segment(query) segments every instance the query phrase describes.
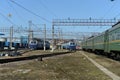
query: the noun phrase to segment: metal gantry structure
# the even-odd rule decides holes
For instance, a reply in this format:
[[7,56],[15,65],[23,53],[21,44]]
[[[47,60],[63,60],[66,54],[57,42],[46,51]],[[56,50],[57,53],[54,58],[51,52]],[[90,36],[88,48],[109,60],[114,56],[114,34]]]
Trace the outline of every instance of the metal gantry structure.
[[[29,23],[29,27],[25,27],[19,26],[20,27],[15,26],[9,27],[1,27],[0,32],[5,33],[5,35],[4,36],[0,35],[3,37],[7,38],[8,40],[9,38],[10,44],[10,48],[12,46],[12,42],[16,40],[20,40],[20,35],[23,36],[24,35],[28,36],[28,41],[30,41],[33,37],[34,34],[34,37],[43,39],[44,41],[44,50],[46,50],[45,43],[46,45],[45,41],[46,42],[46,37],[50,37],[48,38],[47,39],[50,39],[52,36],[52,30],[53,29],[49,28],[50,29],[46,28],[46,24],[39,24],[39,27],[38,24],[36,25],[32,23],[32,21],[27,22]],[[59,30],[55,30],[56,34],[57,36],[58,34],[56,33],[60,31]],[[32,28],[35,27],[35,29]]]
[[85,19],[73,19],[67,18],[69,19],[54,19],[52,23],[54,27],[55,26],[111,26],[115,24],[115,23],[119,21],[119,19],[114,19],[116,18],[112,19],[91,19],[93,18]]
[[52,24],[52,48],[53,46],[52,50],[53,52],[54,44],[54,27],[57,26],[111,26],[118,22],[120,20],[118,19],[113,18],[115,19],[91,19],[93,18],[85,19],[73,19],[67,18],[69,19],[53,19]]
[[[17,28],[13,28],[15,27],[13,26],[9,28],[4,28],[3,26],[3,30],[1,27],[0,32],[6,32],[10,34],[9,40],[10,39],[11,41],[13,37],[14,38],[19,39],[18,37],[14,37],[13,33],[25,33],[30,36],[29,37],[29,38],[33,38],[33,33],[37,35],[38,33],[39,35],[38,34],[39,38],[42,34],[43,35],[43,39],[46,40],[46,36],[51,37],[52,39],[52,46],[54,46],[54,40],[56,36],[56,39],[63,39],[63,36],[75,36],[75,34],[76,34],[81,37],[82,35],[83,37],[83,39],[86,35],[87,34],[93,33],[91,32],[87,32],[86,31],[84,36],[84,33],[85,32],[81,32],[71,33],[70,32],[66,33],[68,32],[64,33],[63,34],[62,29],[54,29],[54,27],[61,26],[75,26],[73,27],[78,26],[111,26],[118,22],[120,20],[116,19],[90,19],[92,18],[88,19],[73,19],[67,18],[69,19],[54,19],[52,23],[52,29],[47,29],[45,24],[43,25],[42,23],[43,28],[40,29],[40,25],[39,24],[39,28],[34,30],[33,28],[32,30],[33,26],[37,26],[35,25],[30,21],[27,23],[29,23],[29,27],[28,28],[24,28],[21,26]],[[12,38],[11,37],[12,35]]]

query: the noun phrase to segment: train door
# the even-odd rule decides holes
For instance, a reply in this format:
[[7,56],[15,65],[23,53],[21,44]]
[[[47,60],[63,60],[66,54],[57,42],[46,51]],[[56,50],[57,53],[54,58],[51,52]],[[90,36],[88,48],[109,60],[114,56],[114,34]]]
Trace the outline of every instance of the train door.
[[109,38],[108,31],[109,30],[105,31],[104,40],[104,52],[108,52],[109,50]]

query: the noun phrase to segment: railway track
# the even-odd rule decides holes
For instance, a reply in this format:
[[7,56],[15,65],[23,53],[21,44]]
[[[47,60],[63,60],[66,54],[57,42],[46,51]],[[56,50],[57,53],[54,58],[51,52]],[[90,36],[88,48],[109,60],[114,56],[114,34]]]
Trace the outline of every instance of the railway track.
[[0,55],[1,57],[4,56],[17,56],[21,55],[30,51],[33,51],[29,49],[20,49],[18,50],[6,50],[0,51]]
[[34,55],[28,56],[18,57],[6,58],[0,59],[0,64],[12,62],[21,61],[28,60],[37,59],[42,61],[42,59],[46,57],[50,57],[60,55],[71,53],[72,52],[59,52],[55,53],[50,53],[46,54]]

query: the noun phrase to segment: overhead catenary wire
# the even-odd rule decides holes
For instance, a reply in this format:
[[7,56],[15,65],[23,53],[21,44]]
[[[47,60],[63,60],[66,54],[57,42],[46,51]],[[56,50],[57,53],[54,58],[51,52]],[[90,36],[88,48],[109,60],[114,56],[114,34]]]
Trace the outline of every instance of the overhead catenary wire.
[[120,16],[120,11],[116,16],[115,14],[115,18]]
[[[110,13],[115,6],[117,2],[115,3],[114,4],[112,0],[113,5],[112,3],[112,5],[106,12],[102,17],[101,19],[104,19],[108,14],[109,13]],[[101,26],[100,25],[98,30],[98,28],[93,31],[96,31],[104,28]],[[105,29],[107,28],[106,26]]]
[[41,5],[51,14],[56,17],[58,16],[46,6],[42,1],[43,0],[39,0]]
[[7,1],[8,5],[14,10],[19,19],[21,19],[22,22],[26,22],[25,21],[21,15],[20,16],[16,9],[12,6],[10,2]]
[[6,19],[7,21],[13,25],[16,25],[14,23],[3,14],[0,12],[0,15]]
[[116,3],[111,4],[113,5],[107,10],[109,11],[105,11],[107,12],[103,15],[102,19],[104,19],[108,14],[109,13],[111,12],[114,7],[115,7]]
[[120,15],[120,13],[119,13],[114,17],[119,17]]
[[10,0],[10,1],[23,9],[28,12],[35,16],[40,18],[45,21],[50,23],[52,22],[43,17],[30,10],[24,7],[16,2],[12,0]]
[[[17,15],[21,20],[22,21],[26,22],[25,21],[22,17],[23,16],[20,16],[13,6],[7,1],[10,7],[13,8],[13,9]],[[21,33],[18,34],[23,35]]]

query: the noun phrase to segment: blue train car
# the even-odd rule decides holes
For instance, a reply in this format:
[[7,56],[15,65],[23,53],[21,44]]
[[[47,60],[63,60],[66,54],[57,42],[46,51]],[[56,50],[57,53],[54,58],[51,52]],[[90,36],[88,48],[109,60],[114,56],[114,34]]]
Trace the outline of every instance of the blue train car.
[[[16,49],[20,48],[20,43],[16,42],[12,42],[12,49],[15,49],[18,48]],[[4,44],[4,49],[7,49],[5,50],[10,49],[10,42],[7,42],[7,40]]]
[[50,49],[50,43],[47,41],[45,41],[46,47],[46,49]]
[[30,40],[29,44],[29,48],[34,50],[39,49],[43,49],[44,42],[42,41],[44,40],[38,40],[32,39],[34,40]]
[[28,48],[28,36],[21,36],[20,40],[21,44],[20,43],[20,48]]
[[76,44],[73,42],[70,42],[62,44],[62,48],[65,49],[72,51],[72,50],[76,50]]
[[4,48],[5,42],[0,42],[0,50],[3,50]]
[[[44,41],[40,39],[32,39],[34,40],[30,40],[29,44],[29,48],[34,50],[39,49],[44,49]],[[45,41],[45,45],[46,49],[50,49],[50,43],[47,41]]]
[[[8,42],[6,41],[4,45],[4,49],[7,49],[5,50],[10,49],[10,42]],[[12,47],[14,47],[13,43],[14,44],[12,41]]]
[[9,47],[10,43],[11,42],[7,42],[6,40],[4,47]]
[[0,38],[0,50],[4,50],[4,46],[7,39],[8,38]]

